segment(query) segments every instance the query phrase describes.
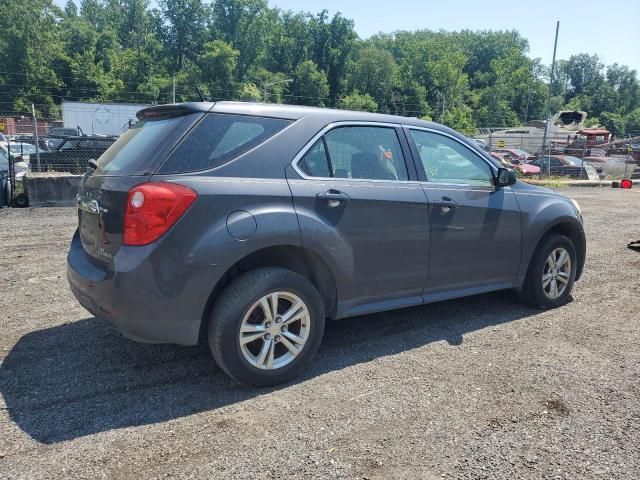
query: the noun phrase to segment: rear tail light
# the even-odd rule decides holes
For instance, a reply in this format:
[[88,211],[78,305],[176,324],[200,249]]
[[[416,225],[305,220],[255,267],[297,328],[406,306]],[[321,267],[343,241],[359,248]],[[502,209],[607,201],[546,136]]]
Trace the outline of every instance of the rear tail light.
[[632,188],[632,181],[628,179],[622,179],[620,183],[620,188],[624,189],[628,189]]
[[124,222],[123,244],[137,246],[146,245],[155,241],[168,231],[185,212],[197,198],[196,192],[185,186],[170,183],[150,182],[133,187],[128,193]]

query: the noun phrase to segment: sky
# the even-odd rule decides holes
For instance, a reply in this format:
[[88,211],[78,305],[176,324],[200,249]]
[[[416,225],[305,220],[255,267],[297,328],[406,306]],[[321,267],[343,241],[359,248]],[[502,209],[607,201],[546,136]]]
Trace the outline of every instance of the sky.
[[[391,1],[365,0],[269,0],[270,5],[286,10],[317,12],[325,8],[332,14],[339,12],[355,21],[355,29],[362,39],[381,31],[428,29],[434,30],[489,29],[495,30],[516,29],[530,42],[530,57],[542,59],[543,63],[551,64],[556,21],[560,21],[557,58],[566,60],[571,54],[582,53],[597,54],[604,64],[617,63],[627,65],[640,73],[640,0],[582,0],[575,2],[556,0],[398,0]],[[59,5],[63,6],[66,0],[53,0]]]

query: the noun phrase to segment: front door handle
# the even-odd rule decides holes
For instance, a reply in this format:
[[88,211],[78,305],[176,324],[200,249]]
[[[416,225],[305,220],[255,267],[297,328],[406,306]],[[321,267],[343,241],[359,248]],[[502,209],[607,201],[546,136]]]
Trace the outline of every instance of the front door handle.
[[316,196],[317,200],[325,201],[329,207],[334,208],[348,202],[350,198],[347,194],[336,190],[332,189],[324,193],[318,193]]
[[458,205],[456,201],[448,197],[444,197],[440,200],[436,200],[432,202],[433,206],[441,208],[441,209],[444,213],[448,213]]

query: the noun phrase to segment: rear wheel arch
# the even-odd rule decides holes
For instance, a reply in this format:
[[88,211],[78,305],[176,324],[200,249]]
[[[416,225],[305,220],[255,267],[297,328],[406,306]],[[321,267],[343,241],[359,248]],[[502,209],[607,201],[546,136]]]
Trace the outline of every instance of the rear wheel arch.
[[286,269],[299,274],[308,279],[314,286],[322,298],[327,316],[332,316],[335,312],[337,301],[337,289],[335,279],[332,271],[325,261],[318,255],[312,251],[299,246],[287,245],[281,245],[267,247],[253,252],[240,259],[229,268],[213,288],[207,302],[201,319],[200,338],[205,339],[210,315],[217,299],[228,284],[243,273],[260,268],[275,267]]

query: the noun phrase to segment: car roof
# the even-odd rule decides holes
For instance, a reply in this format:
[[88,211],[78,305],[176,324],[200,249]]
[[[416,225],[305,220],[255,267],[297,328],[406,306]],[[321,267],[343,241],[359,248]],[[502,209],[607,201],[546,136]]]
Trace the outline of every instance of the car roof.
[[154,106],[146,108],[138,112],[138,118],[144,118],[174,111],[184,110],[198,112],[209,112],[272,117],[295,120],[310,116],[326,117],[327,123],[343,121],[354,121],[388,123],[393,123],[434,129],[449,133],[455,132],[446,126],[433,122],[417,119],[419,118],[376,113],[294,105],[230,101],[220,101],[218,102],[195,102]]

